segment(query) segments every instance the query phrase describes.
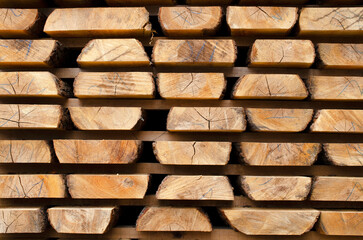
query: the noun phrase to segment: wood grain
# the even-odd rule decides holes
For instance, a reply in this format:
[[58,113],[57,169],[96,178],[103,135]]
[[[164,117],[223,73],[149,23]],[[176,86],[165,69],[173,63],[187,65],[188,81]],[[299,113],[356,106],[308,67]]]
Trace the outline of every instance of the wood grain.
[[322,210],[319,220],[317,224],[317,231],[321,234],[327,235],[354,236],[363,236],[363,212],[351,210],[352,211],[330,210]]
[[328,161],[332,164],[340,166],[363,166],[363,144],[357,143],[348,143],[344,144],[334,143],[325,143],[324,146],[325,155]]
[[36,207],[30,208],[0,208],[0,216],[2,216],[2,220],[0,222],[0,233],[8,234],[15,233],[41,233],[45,231],[46,225],[45,215],[43,209]]
[[42,19],[41,15],[37,9],[22,9],[6,8],[2,8],[0,11],[0,17],[2,20],[0,23],[0,36],[3,38],[28,38],[35,37],[40,31],[43,26]]
[[52,157],[49,143],[44,140],[0,140],[0,163],[51,163]]
[[331,69],[363,69],[363,44],[346,44],[324,43],[318,43],[317,46],[317,50],[320,60],[320,64],[322,68]]

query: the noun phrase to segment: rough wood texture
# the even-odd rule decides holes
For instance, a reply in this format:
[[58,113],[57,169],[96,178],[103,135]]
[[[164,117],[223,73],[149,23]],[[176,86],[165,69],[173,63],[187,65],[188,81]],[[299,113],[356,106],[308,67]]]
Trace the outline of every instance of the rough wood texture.
[[137,220],[136,227],[136,231],[173,231],[184,232],[189,231],[212,232],[212,226],[207,215],[197,208],[191,208],[169,207],[145,207],[140,214]]
[[179,6],[175,7],[163,7],[159,8],[159,12],[158,16],[161,27],[166,36],[181,37],[197,37],[213,35],[217,32],[222,19],[222,8],[217,6],[213,7],[200,7]]
[[227,85],[225,78],[223,73],[159,73],[156,80],[159,92],[162,98],[171,99],[218,99],[222,98]]
[[53,37],[128,37],[147,36],[151,34],[151,25],[149,22],[149,13],[143,6],[138,8],[77,8],[55,9],[48,17],[44,28],[44,32]]
[[103,199],[101,198],[110,199],[143,199],[145,195],[148,185],[149,179],[149,175],[145,175],[140,174],[136,175],[94,175],[82,175],[72,174],[67,176],[67,182],[68,190],[72,198],[85,199]]
[[229,6],[227,9],[226,19],[232,35],[271,35],[269,34],[277,35],[287,35],[291,30],[295,24],[297,20],[298,16],[298,9],[291,7],[249,7]]
[[294,74],[248,74],[239,78],[239,79],[234,87],[232,94],[233,98],[238,99],[285,99],[287,100],[292,99],[294,100],[307,98],[309,92],[307,91],[304,83],[298,75]]
[[24,9],[2,8],[0,11],[0,19],[3,19],[0,23],[0,36],[3,38],[30,38],[35,36],[39,31],[42,26],[41,15],[37,9]]
[[342,36],[346,35],[353,36],[363,36],[363,29],[361,25],[361,19],[363,12],[363,7],[341,8],[320,8],[302,8],[299,19],[299,34],[306,36],[307,35],[316,35],[320,36],[324,35],[335,36]]
[[324,109],[318,111],[315,116],[314,121],[310,128],[312,132],[346,132],[363,133],[363,125],[362,121],[363,117],[363,110],[348,110],[328,109]]
[[44,175],[0,175],[0,198],[62,198],[66,197],[66,189],[63,175],[46,174]]
[[359,211],[342,211],[326,210],[322,210],[320,216],[319,220],[317,224],[317,231],[322,234],[327,235],[346,235],[359,236],[363,236],[363,212]]
[[363,77],[343,76],[310,76],[308,83],[310,94],[311,92],[311,99],[316,100],[363,100]]
[[227,177],[225,176],[194,176],[170,175],[165,177],[159,186],[156,195],[157,199],[164,200],[219,200],[230,201],[234,200],[234,196],[232,187]]
[[321,67],[329,69],[363,69],[363,44],[350,44],[319,43],[317,46],[317,50],[321,63]]
[[80,72],[75,79],[74,84],[74,95],[79,98],[154,98],[155,87],[152,73],[146,72]]
[[153,50],[152,58],[155,65],[160,66],[205,66],[228,67],[232,67],[237,57],[237,51],[235,42],[232,40],[178,40],[158,39],[155,44]]
[[239,107],[176,107],[172,107],[168,115],[167,122],[167,131],[198,131],[221,132],[241,132],[245,130],[246,126],[246,122],[243,108]]
[[309,1],[310,0],[240,0],[239,3],[241,5],[278,5],[288,5],[303,4]]
[[142,109],[138,107],[69,107],[70,112],[72,120],[76,127],[82,130],[135,130],[140,128],[144,122]]
[[328,161],[334,165],[343,166],[363,166],[363,144],[357,143],[338,144],[330,143],[326,143],[328,144],[324,144],[324,150]]
[[249,67],[286,67],[305,68],[309,68],[313,64],[315,57],[315,51],[313,43],[309,40],[262,40],[256,40],[253,45],[250,52],[249,59]]
[[199,6],[206,5],[227,5],[232,3],[232,0],[207,0],[209,1],[203,0],[186,0],[186,4],[189,5],[195,5]]
[[232,145],[230,142],[201,142],[191,141],[187,142],[171,141],[158,141],[153,143],[153,150],[156,158],[161,164],[172,165],[226,165],[229,161]]
[[248,235],[301,235],[304,233],[309,231],[314,225],[320,213],[319,211],[312,209],[303,209],[293,210],[285,209],[241,208],[232,208],[230,209],[220,209],[221,213],[232,227],[241,232]]
[[47,210],[48,216],[49,221],[51,225],[58,233],[81,234],[103,234],[109,230],[113,225],[117,219],[118,216],[116,207],[52,207]]
[[246,112],[248,120],[250,126],[253,131],[264,131],[271,132],[275,131],[284,132],[300,132],[304,130],[312,119],[313,115],[313,109],[283,109],[253,108],[247,108]]
[[134,39],[96,39],[90,41],[82,50],[81,54],[77,57],[77,63],[82,67],[122,67],[131,66],[135,67],[144,66],[149,66],[150,62],[148,57],[142,45],[138,40]]
[[28,105],[4,104],[0,104],[0,128],[7,128],[9,129],[26,128],[55,129],[62,128],[63,121],[62,110],[61,106],[57,105]]
[[48,72],[0,72],[0,97],[56,97],[67,96],[70,94],[70,90],[68,86],[54,75]]
[[111,6],[132,6],[157,5],[173,5],[175,4],[175,0],[105,0],[108,5]]
[[363,201],[363,178],[355,177],[316,177],[313,184],[310,199],[314,201]]
[[0,39],[0,68],[28,67],[50,67],[57,64],[59,60],[61,50],[59,41],[54,40],[22,40],[18,39],[16,40],[10,39],[8,40]]
[[46,227],[46,223],[44,211],[40,208],[0,208],[0,216],[2,216],[2,220],[0,222],[0,233],[40,233],[44,232]]
[[51,163],[52,159],[49,143],[47,141],[39,140],[0,140],[0,163]]
[[306,199],[310,191],[311,185],[311,177],[301,177],[297,176],[292,177],[262,176],[241,176],[240,180],[242,188],[249,198],[253,200],[260,201],[302,201]]

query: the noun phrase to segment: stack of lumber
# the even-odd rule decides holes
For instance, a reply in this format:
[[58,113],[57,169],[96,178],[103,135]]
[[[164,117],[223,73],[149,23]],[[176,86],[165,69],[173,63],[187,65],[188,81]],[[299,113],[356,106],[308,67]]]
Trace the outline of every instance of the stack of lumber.
[[363,9],[360,1],[322,0],[238,0],[75,0],[1,0],[0,5],[0,165],[0,238],[9,239],[310,239],[363,239],[363,105],[363,31],[362,27]]

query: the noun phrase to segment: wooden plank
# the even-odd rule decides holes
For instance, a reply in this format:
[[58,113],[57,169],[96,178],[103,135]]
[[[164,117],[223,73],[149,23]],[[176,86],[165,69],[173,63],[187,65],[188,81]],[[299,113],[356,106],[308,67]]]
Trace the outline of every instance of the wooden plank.
[[314,110],[310,109],[283,109],[255,108],[247,108],[246,111],[247,118],[252,131],[264,131],[295,132],[300,132],[306,129],[306,128],[312,119]]
[[149,179],[149,175],[144,174],[132,175],[109,175],[100,175],[82,174],[84,175],[76,174],[72,174],[67,176],[67,182],[68,190],[72,198],[87,199],[97,199],[102,198],[109,199],[140,199],[144,198],[148,185]]
[[207,1],[203,0],[186,0],[186,4],[189,5],[203,6],[204,5],[222,5],[224,6],[232,3],[232,0],[211,0]]
[[175,142],[167,141],[157,141],[152,144],[154,153],[156,158],[161,164],[172,165],[225,165],[229,162],[230,155],[232,148],[232,144],[229,142],[201,142],[193,141],[185,142],[179,141]]
[[320,60],[320,64],[322,68],[333,69],[363,69],[363,44],[345,44],[323,43],[319,43],[317,46],[317,50]]
[[319,233],[326,235],[333,235],[356,236],[363,236],[363,212],[359,211],[346,211],[322,210],[319,220],[317,224],[317,229]]
[[254,35],[287,35],[291,30],[295,24],[298,18],[298,8],[288,7],[249,7],[229,6],[227,9],[226,19],[232,35],[236,36],[237,35],[247,36]]
[[142,141],[126,140],[75,140],[55,139],[53,141],[55,152],[60,163],[75,164],[128,164],[133,163],[140,157],[142,146]]
[[52,163],[52,157],[50,149],[50,146],[48,142],[43,140],[0,140],[0,163]]
[[226,176],[202,176],[204,175],[197,176],[175,175],[170,175],[165,177],[159,186],[156,195],[157,199],[162,200],[213,200],[234,201],[233,189]]
[[173,5],[175,4],[175,0],[105,0],[108,5],[111,6],[139,6],[160,5]]
[[310,0],[239,0],[239,5],[277,5],[300,5],[304,4]]
[[140,214],[137,220],[136,227],[136,231],[168,231],[189,232],[193,231],[202,232],[212,232],[212,226],[207,215],[197,208],[188,208],[166,207],[145,207]]
[[101,0],[53,0],[57,6],[64,7],[87,7],[96,5],[102,3]]
[[19,233],[41,233],[45,231],[46,225],[45,215],[43,209],[34,207],[32,208],[0,208],[0,215],[2,216],[2,220],[0,223],[0,233],[8,234]]
[[253,45],[250,52],[249,57],[249,67],[286,67],[305,68],[309,68],[313,64],[315,57],[315,51],[313,43],[309,40],[268,40],[262,39],[264,40],[256,40]]
[[355,143],[357,144],[351,143],[342,144],[326,143],[324,146],[325,155],[327,159],[331,164],[339,166],[362,166],[363,164],[363,144]]

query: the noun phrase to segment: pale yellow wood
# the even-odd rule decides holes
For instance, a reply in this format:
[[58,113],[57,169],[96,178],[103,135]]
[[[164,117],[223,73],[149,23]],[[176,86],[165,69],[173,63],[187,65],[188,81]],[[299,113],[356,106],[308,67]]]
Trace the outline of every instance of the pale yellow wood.
[[204,7],[179,6],[175,7],[163,7],[159,8],[159,12],[158,16],[161,27],[165,35],[169,36],[178,37],[197,37],[213,35],[216,33],[220,25],[222,18],[222,8],[217,6],[211,7]]
[[321,150],[321,144],[317,143],[270,143],[248,142],[243,142],[237,145],[240,152],[240,155],[245,163],[248,165],[257,166],[311,166],[317,159],[318,154]]
[[80,72],[76,77],[74,83],[74,95],[79,98],[90,98],[94,97],[99,98],[154,98],[155,88],[154,81],[151,73],[147,72]]
[[311,76],[308,81],[309,91],[311,94],[311,99],[316,100],[363,100],[363,77],[345,76]]
[[288,5],[303,4],[309,1],[310,0],[239,0],[239,4],[242,5],[262,5]]
[[315,57],[315,51],[313,43],[309,40],[264,40],[256,40],[253,45],[250,52],[249,59],[249,67],[286,67],[305,68],[309,68],[313,64]]
[[109,230],[115,222],[117,218],[117,207],[52,207],[47,210],[48,216],[49,221],[51,225],[58,233],[79,234],[103,234]]
[[232,3],[232,0],[186,0],[186,4],[189,5],[195,5],[199,6],[204,5],[227,5]]
[[141,153],[142,143],[141,141],[131,140],[81,140],[61,139],[53,140],[55,152],[60,163],[64,163],[97,164],[129,164],[135,162]]
[[234,87],[232,94],[233,98],[238,99],[295,99],[303,99],[308,96],[308,92],[303,81],[298,75],[294,74],[248,74],[239,78],[239,79]]
[[143,7],[136,8],[75,8],[55,9],[48,17],[44,28],[44,32],[53,37],[128,37],[147,36],[151,34],[151,25],[149,22],[149,12]]
[[226,88],[227,83],[224,77],[224,73],[159,73],[156,80],[160,96],[167,99],[221,99]]
[[275,131],[284,132],[300,132],[304,130],[312,119],[313,115],[313,109],[286,109],[278,108],[274,109],[264,108],[247,108],[246,112],[249,123],[253,131],[264,131],[271,132]]
[[235,42],[232,40],[180,40],[160,39],[155,42],[153,50],[152,58],[155,65],[160,66],[205,66],[228,67],[232,67],[237,57],[237,51]]
[[161,5],[173,5],[175,4],[175,0],[105,0],[106,3],[110,6],[136,6]]
[[222,215],[226,218],[227,221],[232,227],[241,232],[248,235],[300,235],[311,230],[317,220],[320,213],[318,210],[310,209],[275,209],[253,208],[226,208],[220,210]]
[[293,7],[262,7],[258,6],[254,7],[249,7],[229,6],[227,9],[226,19],[232,35],[276,35],[287,35],[291,30],[295,24],[297,20],[298,16],[298,9]]
[[359,236],[363,236],[363,211],[345,210],[322,210],[320,216],[319,220],[317,224],[317,230],[320,234],[329,235],[344,235]]
[[132,175],[96,175],[86,174],[82,175],[78,174],[72,174],[67,176],[67,182],[68,190],[72,198],[85,199],[103,199],[101,198],[110,199],[143,199],[145,195],[148,185],[149,179],[149,175],[144,174]]
[[142,45],[138,40],[134,39],[94,39],[89,42],[82,50],[81,54],[77,57],[77,63],[82,67],[108,67],[145,66],[149,66],[150,62],[148,57]]
[[328,143],[324,144],[324,150],[326,154],[325,154],[329,162],[333,164],[333,165],[344,166],[363,166],[363,144],[357,143],[336,144],[334,143]]
[[316,35],[321,36],[326,35],[333,36],[338,36],[340,37],[345,35],[354,36],[363,36],[363,29],[361,25],[361,18],[363,11],[363,7],[352,7],[348,8],[344,7],[342,8],[338,7],[332,8],[302,8],[299,19],[299,34],[306,36]]
[[225,176],[206,176],[198,175],[193,176],[181,175],[170,175],[165,177],[159,186],[156,195],[157,199],[164,200],[219,200],[230,201],[234,200],[234,196],[232,187],[227,177]]
[[66,190],[65,183],[63,175],[50,174],[36,175],[35,174],[29,175],[0,175],[0,198],[63,198],[67,196]]
[[140,128],[143,122],[144,122],[142,109],[138,107],[69,107],[70,112],[72,120],[76,127],[82,130],[131,130]]
[[42,140],[0,140],[0,163],[51,163],[52,159],[49,142]]
[[0,36],[3,38],[29,38],[33,37],[38,31],[41,26],[40,18],[40,14],[37,9],[22,9],[6,8],[2,8],[0,11],[0,19],[3,19],[0,22]]
[[136,231],[170,231],[187,232],[191,231],[208,232],[212,232],[212,226],[207,215],[197,208],[165,207],[145,207],[140,214],[137,220],[136,227]]
[[292,176],[287,177],[271,176],[241,176],[240,180],[242,188],[249,198],[256,201],[302,201],[306,199],[310,191],[312,181],[310,177]]
[[39,208],[31,207],[33,208],[0,208],[0,215],[2,220],[0,222],[0,233],[3,233],[7,234],[12,233],[41,233],[45,231],[46,225],[45,215],[43,209]]
[[318,43],[317,48],[318,53],[321,63],[322,68],[334,69],[363,69],[363,44],[350,44]]
[[187,142],[175,141],[158,141],[153,143],[153,150],[156,158],[161,164],[172,165],[226,165],[229,161],[232,145],[230,142],[203,142],[191,141]]
[[312,132],[346,132],[363,133],[363,125],[362,121],[363,117],[363,110],[351,110],[329,109],[324,109],[318,111],[315,116],[314,121],[310,128]]
[[310,199],[314,201],[352,201],[354,202],[359,201],[363,201],[363,177],[324,177],[320,176],[315,178],[312,188]]
[[243,108],[239,107],[172,107],[168,115],[167,122],[167,131],[182,131],[227,132],[243,132],[246,128],[246,122]]

